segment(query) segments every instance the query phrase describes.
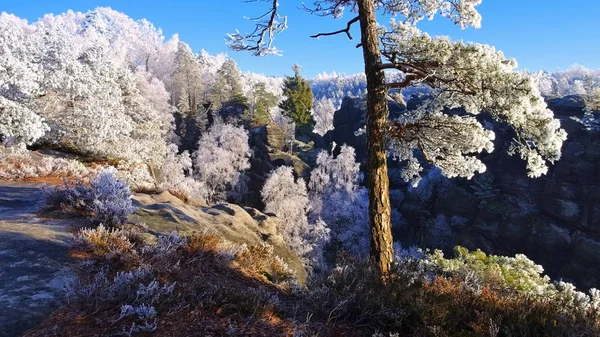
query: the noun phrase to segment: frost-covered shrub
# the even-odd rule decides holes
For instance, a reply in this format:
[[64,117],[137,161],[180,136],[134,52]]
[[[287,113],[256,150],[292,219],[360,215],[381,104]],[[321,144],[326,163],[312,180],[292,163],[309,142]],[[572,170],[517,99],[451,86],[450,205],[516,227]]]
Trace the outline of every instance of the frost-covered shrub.
[[42,203],[46,208],[54,208],[59,206],[67,209],[84,212],[88,214],[93,222],[97,224],[103,224],[109,226],[121,226],[127,221],[128,217],[136,211],[131,199],[131,192],[127,184],[116,179],[112,170],[105,170],[92,179],[89,186],[80,181],[75,183],[66,183],[65,185],[45,189],[43,194]]
[[136,211],[136,208],[132,205],[131,192],[127,184],[114,178],[113,173],[109,171],[104,171],[97,176],[91,181],[90,186],[92,198],[92,204],[88,206],[92,209],[93,215],[92,220],[97,223],[102,223],[109,226],[121,226],[127,221],[128,217]]
[[128,236],[129,233],[121,229],[111,228],[107,228],[102,224],[95,228],[86,228],[82,229],[74,235],[73,245],[76,249],[84,252],[88,254],[93,258],[114,262],[118,262],[126,264],[134,263],[139,258],[137,252],[134,248],[134,244],[130,240]]
[[203,199],[207,198],[204,185],[200,181],[196,181],[191,175],[193,172],[192,161],[187,150],[180,154],[177,153],[177,145],[171,143],[167,148],[167,153],[161,170],[162,174],[159,186],[160,189],[167,190],[179,194],[194,198]]
[[208,202],[212,203],[225,200],[229,191],[231,191],[238,183],[243,172],[250,167],[249,159],[250,155],[250,149],[248,143],[248,133],[242,128],[216,121],[209,131],[200,138],[198,145],[198,150],[193,154],[194,162],[194,176],[206,189],[206,198]]
[[478,251],[470,252],[463,248],[458,249],[457,258],[446,259],[437,252],[430,254],[419,251],[412,252],[398,248],[400,253],[385,285],[381,284],[378,272],[367,259],[358,259],[346,256],[341,258],[337,267],[333,269],[325,281],[311,286],[311,290],[304,298],[315,318],[326,317],[329,322],[347,317],[373,327],[385,334],[399,332],[422,336],[597,336],[600,332],[600,313],[598,309],[598,290],[592,289],[588,295],[578,291],[568,283],[551,283],[548,278],[541,275],[541,268],[524,256],[508,257],[486,255]]
[[549,276],[543,276],[544,267],[535,263],[522,254],[518,254],[514,257],[488,255],[479,250],[471,252],[462,247],[455,247],[456,258],[446,259],[441,251],[437,250],[427,257],[427,263],[429,268],[439,273],[460,278],[471,283],[477,287],[489,286],[496,289],[513,291],[530,295],[541,295],[553,290],[554,286],[550,282]]
[[333,239],[347,251],[356,254],[365,256],[369,248],[368,201],[368,190],[359,186],[362,177],[359,169],[359,165],[355,160],[355,150],[351,147],[344,145],[336,158],[324,152],[319,153],[317,160],[317,166],[312,172],[309,186],[310,194],[311,218],[319,218],[329,225]]
[[284,282],[288,282],[293,279],[293,273],[287,264],[278,256],[274,253],[273,246],[263,243],[258,245],[246,246],[245,249],[241,249],[234,257],[235,262],[241,267],[245,269],[265,276],[270,281],[276,284]]

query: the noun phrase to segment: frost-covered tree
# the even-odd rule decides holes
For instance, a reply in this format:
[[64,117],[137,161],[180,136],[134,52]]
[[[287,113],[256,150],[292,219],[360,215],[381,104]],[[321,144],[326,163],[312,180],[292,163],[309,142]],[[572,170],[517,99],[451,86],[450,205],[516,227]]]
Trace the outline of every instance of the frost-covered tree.
[[41,43],[35,32],[35,28],[28,25],[26,21],[10,14],[0,13],[0,20],[0,71],[0,137],[11,138],[20,143],[31,144],[41,137],[47,131],[47,127],[33,105],[33,100],[43,92],[40,83],[42,76],[41,66],[38,57],[41,52]]
[[211,203],[223,201],[227,198],[228,194],[238,183],[243,172],[250,167],[249,159],[250,155],[250,149],[248,143],[248,134],[243,128],[224,123],[217,120],[209,130],[200,139],[198,145],[198,150],[193,154],[194,166],[194,176],[206,189],[206,200]]
[[247,99],[243,92],[241,80],[242,81],[241,73],[238,68],[237,65],[233,59],[227,59],[219,69],[216,75],[216,80],[213,88],[212,89],[211,102],[213,106],[213,109],[218,110],[226,103],[247,105]]
[[192,160],[187,150],[179,154],[177,145],[171,143],[167,148],[167,153],[161,171],[161,176],[159,186],[162,189],[182,194],[193,198],[206,199],[206,187],[201,182],[194,179],[193,176],[193,165]]
[[271,173],[267,179],[261,191],[261,195],[265,206],[265,212],[272,213],[281,219],[281,224],[278,230],[283,236],[290,247],[301,256],[305,254],[310,250],[305,243],[305,239],[308,233],[308,221],[307,214],[309,207],[309,200],[305,182],[301,179],[295,180],[293,174],[291,167],[284,166],[278,168]]
[[359,186],[362,176],[360,172],[359,165],[355,160],[355,153],[354,148],[343,145],[339,154],[335,157],[323,151],[317,156],[317,167],[312,171],[309,185],[311,206],[311,217],[321,219],[328,224],[331,231],[332,239],[347,251],[359,255],[367,255],[369,246],[368,201],[366,188]]
[[[367,121],[369,208],[371,231],[371,254],[385,280],[394,258],[390,222],[391,214],[387,168],[387,141],[389,135],[395,139],[394,149],[399,158],[407,162],[407,178],[417,177],[421,169],[417,154],[440,168],[448,176],[470,177],[476,172],[484,172],[485,166],[472,154],[492,150],[493,133],[483,128],[473,115],[486,110],[497,120],[505,122],[515,130],[516,136],[511,152],[525,158],[530,177],[546,173],[547,165],[560,157],[560,148],[566,136],[559,123],[547,107],[529,75],[515,73],[516,62],[505,57],[490,46],[451,41],[447,38],[433,38],[417,29],[417,24],[425,18],[431,19],[438,13],[463,28],[481,26],[481,17],[476,8],[482,0],[322,0],[313,2],[313,8],[304,8],[315,14],[340,18],[347,9],[354,14],[344,28],[333,32],[315,34],[314,38],[345,33],[350,39],[352,24],[360,25],[360,39],[367,81]],[[406,88],[415,83],[425,84],[436,94],[415,112],[393,123],[388,122],[387,91]],[[268,55],[276,51],[272,45],[273,34],[285,28],[274,19],[266,22],[258,21],[255,32],[245,35],[239,33],[229,35],[229,46],[235,50],[247,50],[259,55]],[[394,69],[404,73],[403,80],[385,83],[385,69]],[[377,12],[395,16],[388,28],[378,26]],[[271,18],[278,18],[278,0],[273,0],[269,12]],[[466,113],[449,115],[447,108],[463,108]]]
[[182,113],[194,113],[198,111],[198,106],[202,101],[202,89],[203,85],[200,65],[196,57],[189,46],[185,42],[180,42],[178,46],[175,62],[175,71],[171,80],[172,90],[172,99]]
[[[0,20],[0,39],[4,56],[0,62],[11,62],[0,67],[0,77],[11,77],[2,82],[3,111],[2,132],[13,138],[21,138],[29,144],[38,139],[44,143],[68,148],[84,153],[160,164],[165,152],[166,138],[171,126],[169,96],[162,83],[145,69],[153,70],[150,64],[162,43],[162,34],[146,21],[137,22],[120,13],[107,8],[100,8],[86,13],[69,12],[58,15],[47,15],[35,23],[29,24],[5,13]],[[30,110],[44,119],[50,130],[43,128],[41,119],[31,114]],[[148,67],[137,64],[144,58],[148,59]],[[21,134],[28,134],[25,139],[14,130],[16,125],[21,130]],[[9,100],[19,105],[11,104],[4,100]]]
[[333,119],[336,108],[332,99],[323,97],[325,98],[314,100],[312,110],[313,117],[315,122],[314,132],[320,135],[324,135],[328,131],[333,129]]
[[315,100],[326,99],[330,99],[337,110],[341,105],[343,98],[347,96],[358,97],[362,97],[366,92],[366,78],[365,74],[345,75],[334,72],[332,73],[320,73],[315,78],[311,79],[310,84],[312,88],[314,97]]
[[283,166],[272,171],[266,181],[261,191],[261,195],[264,203],[266,212],[275,214],[281,221],[278,230],[292,250],[304,259],[313,271],[324,267],[323,254],[323,249],[329,240],[330,231],[326,223],[318,218],[309,224],[308,215],[310,204],[305,182],[300,178],[295,180],[291,167]]

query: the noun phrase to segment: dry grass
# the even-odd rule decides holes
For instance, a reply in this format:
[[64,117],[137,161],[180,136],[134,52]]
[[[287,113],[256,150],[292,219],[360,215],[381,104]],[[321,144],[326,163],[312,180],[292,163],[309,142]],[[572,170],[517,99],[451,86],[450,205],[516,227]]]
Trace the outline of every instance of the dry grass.
[[[337,259],[341,262],[322,282],[310,285],[308,289],[293,292],[289,284],[291,276],[269,246],[263,245],[231,248],[231,244],[216,236],[198,232],[159,238],[156,245],[130,242],[140,238],[123,231],[98,230],[81,233],[76,250],[89,261],[79,272],[82,276],[84,292],[26,336],[61,336],[74,335],[101,336],[119,333],[140,321],[130,317],[119,319],[120,307],[125,304],[148,304],[157,310],[155,331],[141,335],[156,336],[350,336],[369,337],[380,331],[384,337],[397,333],[401,336],[470,337],[532,337],[537,336],[560,337],[600,337],[600,307],[579,305],[575,301],[578,295],[556,288],[542,296],[526,290],[516,290],[512,285],[513,279],[492,272],[498,258],[464,251],[462,271],[482,267],[469,259],[485,263],[478,277],[461,277],[460,273],[440,272],[434,273],[417,260],[404,260],[398,264],[384,286],[369,262],[342,255]],[[119,278],[133,280],[117,286],[113,284],[124,272],[133,276]],[[156,281],[156,289],[149,293],[150,286],[139,287]],[[507,275],[516,277],[520,271],[514,270]],[[103,271],[101,279],[94,273],[99,270]]]

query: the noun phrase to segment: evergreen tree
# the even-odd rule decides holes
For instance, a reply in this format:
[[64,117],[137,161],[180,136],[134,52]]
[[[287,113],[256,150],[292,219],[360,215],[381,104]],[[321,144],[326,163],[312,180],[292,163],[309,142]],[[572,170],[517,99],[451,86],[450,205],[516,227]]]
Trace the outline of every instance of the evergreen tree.
[[293,119],[296,125],[296,131],[299,135],[311,133],[313,128],[314,128],[315,122],[311,114],[311,110],[313,99],[312,89],[308,80],[300,75],[300,66],[296,64],[293,68],[294,72],[294,76],[286,76],[284,83],[284,94],[287,98],[280,104],[280,108],[283,110],[283,114]]
[[233,104],[248,105],[248,98],[243,93],[241,81],[241,74],[234,60],[232,59],[227,59],[218,71],[216,81],[213,92],[211,96],[212,105],[214,110],[218,110],[225,104]]
[[252,126],[265,125],[271,120],[270,111],[273,108],[277,106],[278,98],[276,95],[266,90],[266,87],[264,83],[258,83],[253,86],[252,95],[252,103],[251,101],[245,118]]
[[187,44],[180,42],[176,53],[175,64],[175,71],[171,80],[174,91],[173,99],[176,99],[175,104],[181,112],[188,113],[196,112],[201,100],[202,85],[201,76],[201,71],[200,66],[196,58],[191,49]]

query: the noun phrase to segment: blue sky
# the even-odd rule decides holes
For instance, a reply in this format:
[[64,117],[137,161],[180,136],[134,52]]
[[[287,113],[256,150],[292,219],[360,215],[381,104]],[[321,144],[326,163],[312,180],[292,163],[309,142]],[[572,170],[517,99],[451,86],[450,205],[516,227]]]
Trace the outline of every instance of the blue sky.
[[[262,14],[267,3],[245,3],[240,0],[172,0],[167,1],[109,0],[5,0],[0,6],[0,10],[33,21],[47,13],[59,14],[69,9],[84,11],[100,6],[109,6],[136,19],[146,18],[162,29],[166,37],[176,33],[196,51],[204,49],[211,53],[228,52],[242,69],[277,76],[292,73],[291,66],[295,63],[302,65],[304,75],[313,76],[321,72],[333,72],[352,74],[362,71],[361,51],[355,48],[356,41],[349,41],[344,35],[312,39],[308,36],[323,31],[337,30],[345,26],[344,18],[338,20],[313,16],[296,8],[302,0],[282,0],[281,12],[288,15],[289,29],[276,37],[276,46],[285,53],[282,57],[257,58],[245,53],[229,52],[224,43],[224,35],[237,29],[243,32],[250,30],[253,26],[243,18]],[[600,68],[600,21],[597,16],[600,11],[600,0],[572,0],[568,2],[551,0],[484,0],[478,8],[483,17],[482,28],[461,30],[449,21],[439,17],[431,22],[423,22],[420,27],[432,35],[447,35],[455,39],[491,44],[504,52],[506,56],[516,58],[521,69],[537,70],[544,69],[549,70],[564,69],[575,63],[591,68]],[[308,4],[313,0],[304,0]]]

